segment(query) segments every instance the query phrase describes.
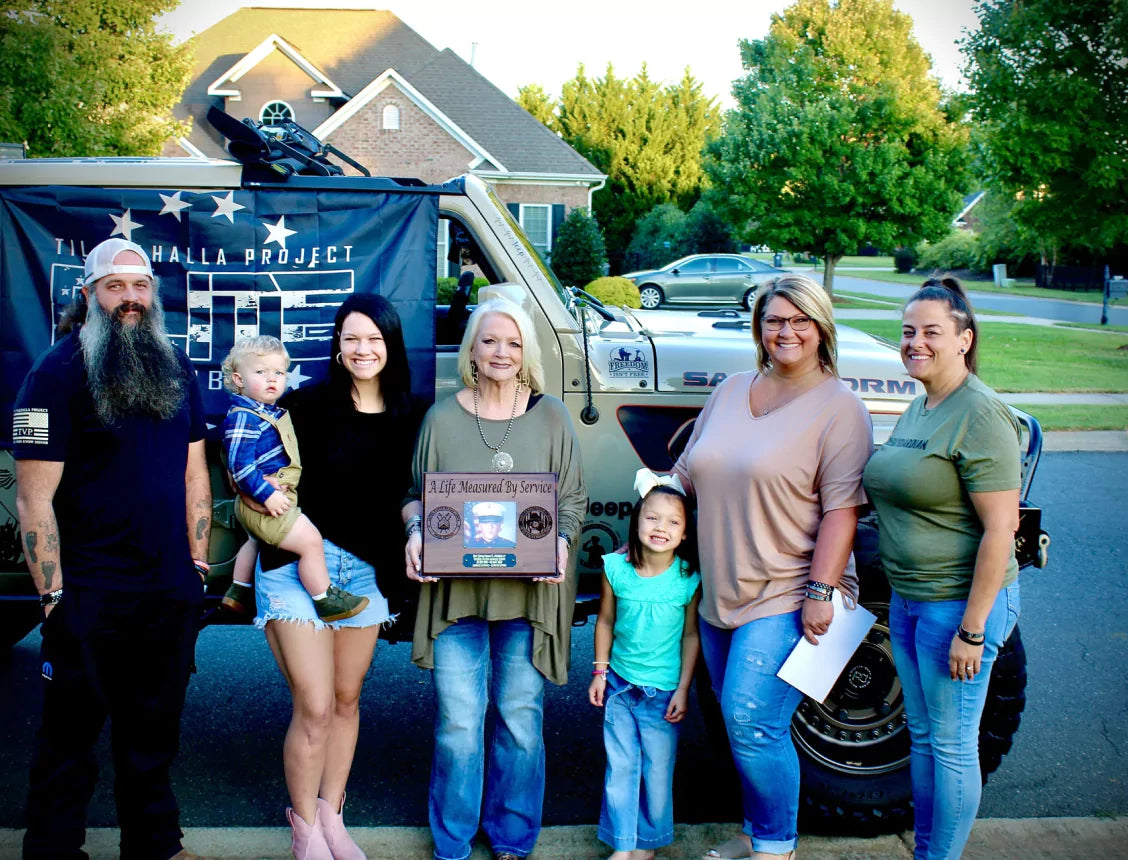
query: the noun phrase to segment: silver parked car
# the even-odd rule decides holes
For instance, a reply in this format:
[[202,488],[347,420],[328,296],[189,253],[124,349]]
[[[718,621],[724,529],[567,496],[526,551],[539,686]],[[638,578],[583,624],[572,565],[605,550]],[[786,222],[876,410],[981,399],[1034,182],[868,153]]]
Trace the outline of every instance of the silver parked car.
[[756,288],[765,281],[784,273],[780,270],[759,261],[735,254],[699,254],[681,258],[659,269],[629,273],[623,276],[629,279],[639,288],[642,308],[654,309],[665,303],[738,304],[748,310]]

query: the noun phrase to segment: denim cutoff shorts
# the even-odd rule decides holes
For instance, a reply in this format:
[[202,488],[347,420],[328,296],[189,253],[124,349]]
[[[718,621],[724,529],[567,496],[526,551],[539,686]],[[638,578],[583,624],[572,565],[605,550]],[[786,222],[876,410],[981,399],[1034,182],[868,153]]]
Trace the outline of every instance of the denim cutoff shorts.
[[261,629],[270,621],[311,622],[316,629],[362,628],[377,625],[391,626],[397,616],[390,615],[388,602],[377,586],[374,567],[328,540],[323,540],[324,552],[330,583],[355,595],[368,597],[370,603],[362,612],[350,618],[327,623],[318,619],[312,598],[306,591],[299,578],[297,562],[266,571],[262,570],[260,561],[256,561],[255,582],[257,614],[253,623]]

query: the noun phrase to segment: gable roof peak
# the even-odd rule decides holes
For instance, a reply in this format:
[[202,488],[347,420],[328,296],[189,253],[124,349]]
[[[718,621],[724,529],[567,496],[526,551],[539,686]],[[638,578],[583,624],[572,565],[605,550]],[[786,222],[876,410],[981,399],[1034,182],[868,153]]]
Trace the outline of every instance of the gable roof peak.
[[240,92],[236,86],[239,80],[275,51],[280,52],[306,73],[318,86],[310,91],[310,95],[315,98],[345,98],[344,94],[340,87],[288,42],[276,33],[272,33],[228,69],[207,88],[208,96],[231,97],[240,97]]

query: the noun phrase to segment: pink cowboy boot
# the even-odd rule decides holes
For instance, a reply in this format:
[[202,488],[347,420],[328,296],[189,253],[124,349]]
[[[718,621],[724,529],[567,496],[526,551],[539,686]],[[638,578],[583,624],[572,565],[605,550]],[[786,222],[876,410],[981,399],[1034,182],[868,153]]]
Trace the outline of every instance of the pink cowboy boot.
[[318,817],[321,822],[324,836],[334,860],[366,860],[366,855],[348,834],[343,822],[343,808],[346,796],[342,794],[340,808],[336,809],[327,801],[319,797],[317,801],[318,811]]
[[326,841],[319,818],[315,813],[313,824],[309,824],[291,808],[287,808],[286,814],[292,828],[292,849],[294,860],[334,860],[333,856]]

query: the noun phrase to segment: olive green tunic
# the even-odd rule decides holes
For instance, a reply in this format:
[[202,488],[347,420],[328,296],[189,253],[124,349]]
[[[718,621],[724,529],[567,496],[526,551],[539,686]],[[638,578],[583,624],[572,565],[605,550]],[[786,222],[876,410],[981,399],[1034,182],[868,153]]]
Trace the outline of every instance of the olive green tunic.
[[[533,628],[533,665],[550,681],[561,686],[567,682],[571,626],[576,593],[575,550],[581,529],[587,501],[578,443],[571,419],[561,401],[547,394],[514,420],[510,436],[503,449],[514,458],[513,472],[552,472],[557,474],[558,528],[572,537],[566,581],[558,585],[511,579],[458,579],[422,584],[414,636],[412,659],[420,668],[434,668],[434,639],[451,624],[464,617],[478,617],[488,620],[527,619]],[[420,499],[424,472],[491,472],[492,451],[482,441],[473,416],[453,396],[434,404],[423,421],[415,449],[412,497]],[[481,420],[488,441],[495,445],[503,438],[508,421]]]

